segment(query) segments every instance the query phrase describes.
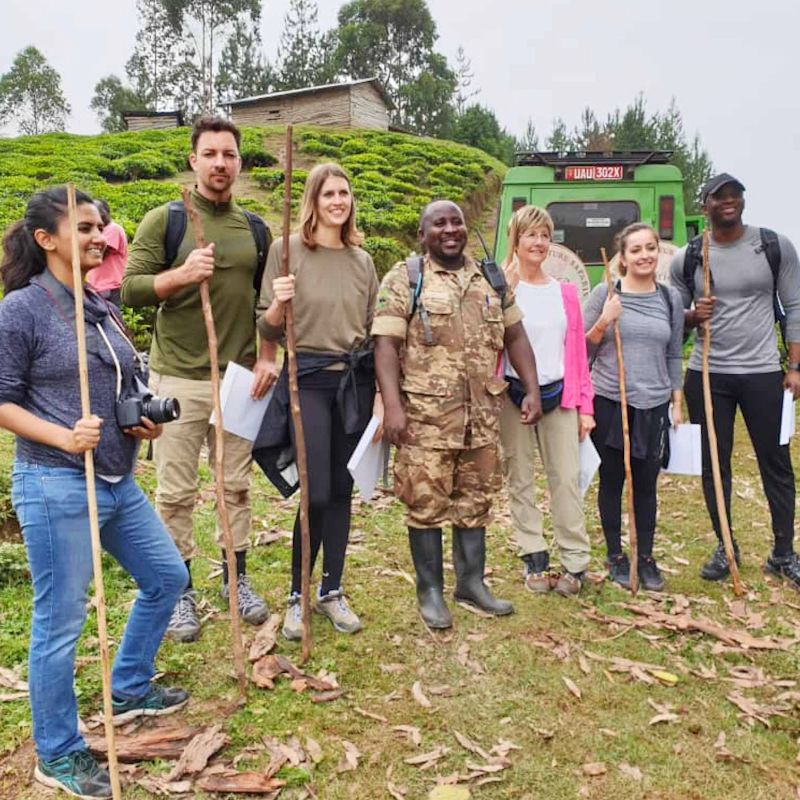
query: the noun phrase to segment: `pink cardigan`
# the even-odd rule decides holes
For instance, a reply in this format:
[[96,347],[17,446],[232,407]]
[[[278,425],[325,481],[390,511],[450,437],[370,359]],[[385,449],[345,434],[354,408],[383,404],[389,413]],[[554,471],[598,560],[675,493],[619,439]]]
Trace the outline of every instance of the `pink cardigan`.
[[594,390],[591,382],[582,314],[576,285],[561,281],[562,298],[566,315],[567,327],[564,346],[564,385],[561,402],[561,408],[576,408],[580,414],[593,415]]

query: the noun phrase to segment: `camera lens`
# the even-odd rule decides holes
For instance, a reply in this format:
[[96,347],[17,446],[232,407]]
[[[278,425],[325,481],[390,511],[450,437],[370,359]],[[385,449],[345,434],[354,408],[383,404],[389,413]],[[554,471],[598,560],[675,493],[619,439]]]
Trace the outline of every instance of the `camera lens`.
[[179,401],[175,398],[165,398],[153,397],[143,403],[143,415],[156,424],[161,424],[177,420],[180,416],[180,406]]

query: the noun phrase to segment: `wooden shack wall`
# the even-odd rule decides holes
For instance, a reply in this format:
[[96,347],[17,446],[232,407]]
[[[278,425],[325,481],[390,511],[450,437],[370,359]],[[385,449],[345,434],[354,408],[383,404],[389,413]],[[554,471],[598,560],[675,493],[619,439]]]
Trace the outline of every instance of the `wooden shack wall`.
[[354,127],[388,130],[389,122],[389,113],[382,96],[372,84],[365,83],[352,86],[350,95],[351,103],[350,124]]
[[152,129],[169,129],[178,127],[178,121],[177,116],[142,117],[134,116],[126,117],[126,124],[129,131],[136,131]]
[[231,106],[231,115],[233,122],[238,125],[254,125],[300,123],[345,127],[351,125],[350,86],[329,91],[255,101],[245,106]]

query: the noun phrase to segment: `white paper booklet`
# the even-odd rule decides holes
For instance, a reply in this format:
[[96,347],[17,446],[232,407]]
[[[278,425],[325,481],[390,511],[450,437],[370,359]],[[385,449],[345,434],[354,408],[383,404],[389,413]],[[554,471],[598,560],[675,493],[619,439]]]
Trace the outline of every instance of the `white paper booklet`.
[[[274,392],[274,386],[259,400],[253,400],[250,396],[250,391],[254,378],[253,372],[231,361],[227,366],[220,390],[223,424],[224,430],[253,442],[258,434],[265,412]],[[209,423],[216,424],[213,411]]]
[[370,500],[374,493],[375,488],[382,475],[387,458],[389,445],[382,440],[376,443],[371,442],[381,420],[377,416],[373,416],[369,423],[349,461],[347,467],[360,493],[365,500]]
[[669,428],[670,459],[665,471],[669,473],[697,476],[701,475],[702,469],[701,440],[701,426],[697,424],[687,424]]
[[784,391],[782,407],[782,412],[780,434],[779,445],[787,445],[795,432],[795,422],[796,418],[795,411],[795,400],[792,392],[788,389]]
[[583,441],[579,443],[579,487],[582,495],[584,495],[598,470],[601,461],[596,449],[589,435],[587,435]]

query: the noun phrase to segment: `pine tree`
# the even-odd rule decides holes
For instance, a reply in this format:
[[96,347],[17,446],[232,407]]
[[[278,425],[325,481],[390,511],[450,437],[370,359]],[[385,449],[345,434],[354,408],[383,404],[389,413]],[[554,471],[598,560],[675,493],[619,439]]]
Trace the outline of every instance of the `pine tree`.
[[463,114],[470,100],[480,94],[480,89],[471,89],[474,74],[472,71],[471,62],[466,55],[463,46],[459,45],[456,54],[456,59],[455,72],[457,84],[454,99],[455,110],[458,115]]
[[528,118],[525,130],[521,138],[517,139],[516,144],[516,150],[524,152],[529,151],[531,152],[539,150],[539,137],[532,119]]
[[330,70],[326,68],[326,60],[318,23],[318,8],[316,0],[290,0],[289,9],[284,17],[283,28],[279,43],[278,74],[277,82],[280,89],[296,89],[324,83],[331,79]]
[[552,130],[546,142],[546,146],[549,150],[557,152],[566,152],[574,149],[574,142],[570,136],[565,121],[559,117],[554,120]]
[[267,93],[273,89],[276,83],[276,77],[271,67],[266,61],[261,50],[261,43],[259,31],[238,18],[220,56],[216,82],[218,101],[221,105],[230,99],[252,96]]

